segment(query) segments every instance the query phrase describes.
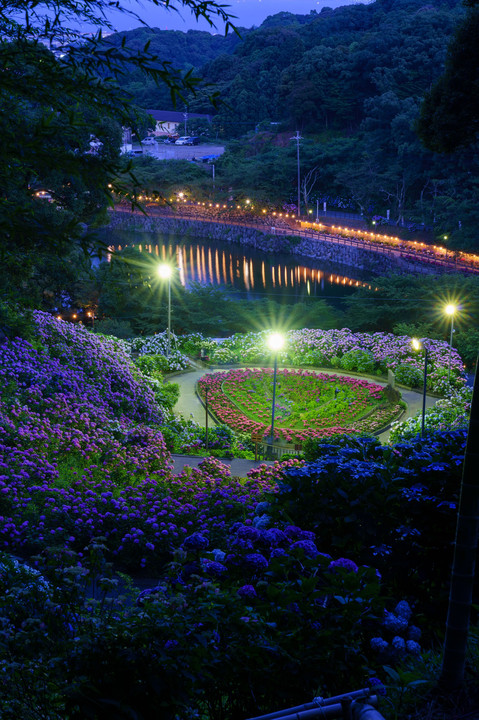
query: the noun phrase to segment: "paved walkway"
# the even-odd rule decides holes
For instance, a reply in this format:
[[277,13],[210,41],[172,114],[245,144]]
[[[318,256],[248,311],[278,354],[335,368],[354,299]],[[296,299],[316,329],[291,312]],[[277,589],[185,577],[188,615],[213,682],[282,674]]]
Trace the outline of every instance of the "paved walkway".
[[[263,464],[269,465],[274,464],[274,461],[264,460],[257,461],[237,458],[231,460],[219,459],[219,461],[227,465],[231,468],[231,476],[246,477],[249,471]],[[171,455],[174,464],[173,471],[176,474],[180,472],[185,467],[195,468],[205,459],[204,457],[183,455]]]
[[[191,418],[203,426],[205,425],[205,409],[201,402],[196,394],[196,383],[203,376],[219,370],[198,367],[192,371],[176,375],[168,376],[170,380],[179,384],[180,388],[180,396],[175,408],[175,412],[182,415],[185,419]],[[407,409],[402,419],[406,419],[415,415],[422,410],[423,395],[420,391],[400,389],[402,398],[407,404]],[[235,459],[231,461],[225,460],[221,461],[231,466],[232,474],[242,477],[246,476],[247,472],[262,463],[241,459]],[[171,457],[174,461],[174,471],[179,473],[184,466],[196,467],[204,458],[201,457],[178,455]],[[365,376],[351,375],[384,386],[388,385],[385,381]],[[349,374],[333,370],[313,368],[307,368],[331,375]],[[426,407],[429,408],[435,405],[437,398],[426,396]],[[380,442],[385,443],[389,440],[389,429],[379,435]],[[209,426],[217,425],[213,419],[209,416]]]

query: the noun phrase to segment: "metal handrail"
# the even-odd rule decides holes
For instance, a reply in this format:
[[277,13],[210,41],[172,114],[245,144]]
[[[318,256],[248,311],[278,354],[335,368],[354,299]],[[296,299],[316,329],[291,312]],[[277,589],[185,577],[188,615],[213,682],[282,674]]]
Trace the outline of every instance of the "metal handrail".
[[[384,720],[383,716],[373,707],[378,701],[377,695],[371,695],[370,687],[328,698],[316,698],[311,702],[253,718],[248,720],[307,720],[315,718],[344,718],[344,720]],[[368,704],[363,704],[360,700],[368,700]]]

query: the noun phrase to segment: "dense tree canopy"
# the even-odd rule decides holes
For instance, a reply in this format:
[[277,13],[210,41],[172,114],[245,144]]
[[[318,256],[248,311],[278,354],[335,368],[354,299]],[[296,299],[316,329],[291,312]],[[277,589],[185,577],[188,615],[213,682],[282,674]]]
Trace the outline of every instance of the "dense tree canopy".
[[479,130],[479,5],[477,0],[467,0],[464,4],[470,7],[466,16],[459,26],[448,49],[445,71],[425,96],[418,124],[418,130],[421,138],[427,147],[435,151],[449,153],[460,147],[476,143]]
[[[144,118],[144,113],[132,106],[116,81],[131,68],[142,72],[154,83],[165,86],[172,98],[194,93],[200,81],[189,71],[173,67],[168,56],[161,58],[146,45],[129,48],[126,43],[108,44],[100,31],[91,39],[71,29],[83,22],[98,27],[108,25],[105,14],[111,3],[101,0],[85,0],[80,3],[50,0],[40,5],[29,0],[1,5],[0,12],[2,35],[0,42],[0,100],[2,107],[0,123],[0,256],[3,266],[0,288],[2,295],[38,302],[38,289],[44,285],[39,279],[40,268],[78,247],[88,251],[98,250],[98,242],[85,230],[100,220],[113,192],[123,191],[116,178],[125,165],[120,161],[121,127],[127,125],[134,127]],[[222,6],[213,0],[151,0],[173,10],[183,6],[213,23],[217,21],[229,29],[228,16]]]

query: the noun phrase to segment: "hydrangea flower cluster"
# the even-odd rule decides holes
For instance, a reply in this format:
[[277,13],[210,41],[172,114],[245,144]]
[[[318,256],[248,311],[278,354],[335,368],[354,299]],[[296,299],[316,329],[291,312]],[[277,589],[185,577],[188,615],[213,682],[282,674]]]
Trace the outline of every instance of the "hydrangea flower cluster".
[[387,639],[380,636],[375,637],[371,639],[370,644],[371,648],[378,654],[380,661],[395,662],[407,653],[411,655],[419,655],[421,652],[421,647],[419,643],[421,636],[421,631],[417,626],[410,624],[412,614],[412,609],[407,601],[403,600],[396,605],[394,612],[385,611],[384,617],[382,623],[383,632]]

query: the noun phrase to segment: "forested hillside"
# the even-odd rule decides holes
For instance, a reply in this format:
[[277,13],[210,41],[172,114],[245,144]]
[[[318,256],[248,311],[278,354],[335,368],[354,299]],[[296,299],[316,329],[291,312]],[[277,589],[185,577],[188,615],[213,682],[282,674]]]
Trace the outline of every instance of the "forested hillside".
[[[217,166],[218,189],[232,187],[240,194],[255,195],[258,199],[294,202],[297,196],[296,177],[296,145],[289,140],[296,128],[301,132],[302,201],[306,207],[341,198],[341,204],[381,223],[388,210],[392,220],[401,224],[412,222],[434,230],[436,237],[454,247],[475,248],[477,220],[477,146],[444,156],[427,151],[418,139],[415,128],[423,96],[443,71],[447,47],[466,10],[459,0],[377,0],[369,5],[355,4],[301,16],[283,12],[269,18],[257,29],[240,32],[243,37],[203,37],[207,33],[187,33],[196,42],[181,42],[176,33],[150,31],[162,42],[172,42],[171,61],[186,68],[194,64],[211,89],[218,90],[224,103],[217,110],[213,126],[215,137],[227,140],[243,138],[239,144],[232,143]],[[144,108],[170,107],[169,100],[149,91],[148,84],[131,82],[124,86]],[[211,112],[211,105],[201,92],[186,99],[190,112]],[[208,61],[200,67],[199,56]]]
[[[157,54],[162,60],[167,59],[175,69],[186,71],[199,68],[222,54],[232,54],[237,46],[249,31],[242,29],[241,34],[229,33],[225,36],[221,34],[211,34],[207,32],[192,30],[185,32],[163,30],[141,27],[134,30],[118,33],[108,37],[108,44],[118,48],[125,42],[131,52],[141,52],[148,42],[151,54]],[[122,80],[122,88],[131,94],[137,104],[146,109],[173,110],[174,106],[168,88],[157,84],[154,79],[146,77],[139,67]],[[207,112],[212,112],[210,106]]]

